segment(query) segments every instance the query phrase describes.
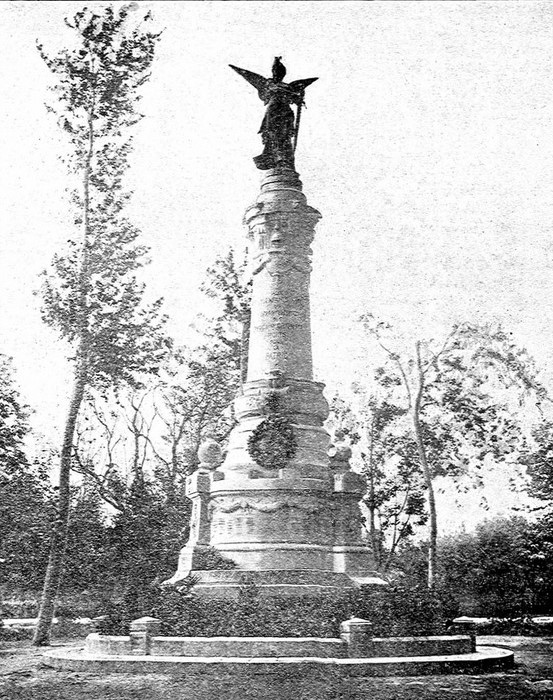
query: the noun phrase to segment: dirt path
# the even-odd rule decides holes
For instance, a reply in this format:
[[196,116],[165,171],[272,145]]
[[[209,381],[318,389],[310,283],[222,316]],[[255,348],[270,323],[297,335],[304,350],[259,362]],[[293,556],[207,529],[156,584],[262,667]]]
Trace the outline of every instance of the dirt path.
[[[501,638],[502,646],[509,645],[516,650],[517,667],[511,672],[476,676],[452,675],[418,677],[359,679],[336,682],[322,677],[316,681],[304,679],[299,674],[294,679],[253,675],[249,682],[238,687],[235,680],[195,678],[181,679],[163,674],[138,675],[122,674],[101,675],[54,670],[44,658],[42,649],[35,649],[26,645],[13,645],[0,651],[0,700],[254,700],[382,700],[431,700],[481,698],[485,700],[528,700],[553,698],[553,641],[546,643],[539,639]],[[73,641],[62,646],[75,645]]]

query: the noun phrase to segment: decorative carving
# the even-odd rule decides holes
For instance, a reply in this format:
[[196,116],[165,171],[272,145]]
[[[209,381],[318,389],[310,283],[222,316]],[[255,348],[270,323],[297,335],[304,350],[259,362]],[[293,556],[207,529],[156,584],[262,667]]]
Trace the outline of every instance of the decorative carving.
[[218,513],[233,513],[239,510],[243,510],[248,511],[253,510],[265,513],[272,513],[285,508],[302,510],[311,513],[318,512],[328,507],[327,505],[309,497],[292,495],[276,499],[269,497],[244,497],[240,498],[218,497],[211,500],[209,508],[211,514]]
[[[297,442],[291,425],[287,418],[281,416],[269,415],[264,421],[257,426],[248,439],[248,451],[252,459],[263,469],[274,470],[282,468],[293,458],[297,450]],[[270,411],[277,398],[277,394],[273,393],[268,396]]]
[[222,463],[223,459],[221,447],[218,442],[211,437],[209,437],[202,442],[198,451],[198,457],[200,461],[199,469],[214,470],[218,468]]
[[268,253],[264,253],[257,258],[257,264],[253,267],[252,271],[252,275],[256,275],[263,270],[270,261],[270,257]]
[[280,397],[279,402],[279,413],[288,416],[294,424],[311,425],[321,426],[328,416],[328,404],[322,392],[324,385],[315,382],[298,380],[288,377],[278,376],[276,374],[265,379],[244,383],[243,392],[235,401],[236,414],[239,420],[255,416],[262,417],[271,413],[267,409],[267,395],[278,392]]

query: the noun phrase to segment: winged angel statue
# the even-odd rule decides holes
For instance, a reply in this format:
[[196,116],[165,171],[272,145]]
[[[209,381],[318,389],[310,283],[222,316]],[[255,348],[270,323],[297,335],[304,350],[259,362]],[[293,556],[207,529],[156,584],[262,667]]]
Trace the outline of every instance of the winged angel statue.
[[[266,78],[253,72],[230,65],[233,69],[257,89],[260,98],[267,107],[259,132],[262,136],[262,140],[264,147],[263,153],[255,157],[254,161],[257,168],[263,170],[270,169],[280,166],[294,169],[294,153],[296,148],[302,107],[304,103],[305,88],[319,78],[312,78],[293,81],[287,84],[283,82],[287,70],[281,61],[281,57],[275,57],[272,69],[272,78]],[[297,115],[291,108],[292,103],[297,105]]]

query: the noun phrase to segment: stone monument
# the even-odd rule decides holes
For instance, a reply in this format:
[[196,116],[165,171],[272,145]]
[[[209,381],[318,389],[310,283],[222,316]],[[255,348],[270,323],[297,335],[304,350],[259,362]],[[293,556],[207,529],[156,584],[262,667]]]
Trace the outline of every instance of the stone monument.
[[[181,552],[178,569],[167,585],[184,585],[192,573],[195,593],[231,597],[245,580],[258,585],[262,594],[301,594],[345,589],[364,584],[385,584],[373,568],[371,552],[362,535],[363,528],[359,501],[364,490],[363,478],[350,470],[350,449],[344,445],[333,446],[323,425],[329,411],[323,392],[324,385],[313,379],[309,292],[312,244],[319,211],[308,205],[293,161],[305,88],[317,78],[284,83],[285,67],[276,57],[271,79],[231,66],[257,89],[267,108],[260,130],[265,151],[253,161],[265,173],[256,202],[246,210],[245,217],[253,277],[247,378],[234,402],[237,424],[231,434],[224,461],[218,443],[209,439],[199,450],[200,466],[187,480],[187,494],[193,503],[189,541]],[[238,567],[233,570],[202,571],[198,566],[205,548],[214,548]]]
[[[382,585],[386,583],[371,570],[371,554],[362,537],[362,521],[358,502],[365,487],[361,478],[350,469],[351,450],[345,444],[332,445],[323,425],[328,413],[322,384],[313,380],[310,328],[309,289],[311,246],[319,213],[307,204],[293,161],[304,89],[315,79],[284,84],[285,68],[277,57],[270,80],[241,69],[235,69],[257,88],[268,109],[261,127],[264,152],[254,160],[259,169],[266,171],[256,203],[247,210],[245,218],[254,266],[248,375],[235,403],[238,422],[231,435],[225,459],[216,440],[208,439],[199,449],[200,467],[187,479],[187,494],[193,503],[189,541],[182,550],[177,572],[167,584],[186,587],[193,581],[195,594],[227,598],[237,596],[243,583],[255,583],[261,595],[340,592],[361,584]],[[353,617],[340,625],[340,637],[224,637],[160,636],[164,620],[145,616],[131,622],[129,635],[89,634],[83,648],[55,648],[46,652],[50,665],[75,671],[174,673],[192,689],[199,675],[249,688],[253,677],[266,675],[269,685],[279,678],[347,680],[351,677],[494,671],[513,666],[513,651],[475,645],[474,635],[375,638],[369,620]],[[235,569],[201,570],[202,554],[211,547],[235,563]]]

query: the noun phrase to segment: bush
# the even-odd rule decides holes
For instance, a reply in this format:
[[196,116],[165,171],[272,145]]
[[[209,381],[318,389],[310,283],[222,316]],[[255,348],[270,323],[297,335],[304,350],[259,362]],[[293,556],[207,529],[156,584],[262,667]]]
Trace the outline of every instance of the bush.
[[551,584],[551,555],[553,551],[553,530],[547,527],[545,520],[537,524],[530,523],[519,516],[509,518],[499,517],[479,523],[473,533],[460,533],[442,539],[440,543],[440,585],[443,590],[454,591],[463,614],[479,616],[492,616],[499,619],[520,618],[535,614],[547,614],[551,611],[553,602],[553,590]]
[[129,621],[147,614],[162,620],[162,634],[169,636],[273,636],[299,637],[303,636],[338,637],[340,623],[353,616],[370,620],[373,624],[374,634],[378,636],[405,636],[444,633],[445,627],[439,601],[426,590],[401,587],[388,587],[384,590],[364,589],[338,594],[326,594],[299,596],[273,596],[261,599],[258,588],[246,583],[240,590],[238,600],[223,600],[205,599],[192,593],[182,594],[174,590],[152,589],[148,596],[142,596],[142,607],[127,607],[124,601],[105,610],[106,617],[101,632],[112,634],[127,634]]
[[192,594],[185,597],[171,591],[163,592],[152,611],[152,615],[163,620],[163,634],[186,636],[335,636],[340,622],[347,613],[347,602],[334,596],[298,597],[281,597],[277,596],[261,599],[255,587],[246,585],[241,589],[237,600],[206,600]]
[[0,642],[11,642],[27,640],[31,639],[31,638],[35,629],[30,627],[26,628],[16,628],[6,627],[0,626]]
[[200,550],[195,556],[195,568],[201,570],[228,570],[235,569],[237,566],[235,562],[221,555],[217,549],[213,547],[208,547],[204,550]]
[[38,616],[39,603],[37,600],[27,599],[8,599],[4,598],[2,604],[0,612],[2,618],[30,618]]
[[415,636],[440,634],[445,631],[445,619],[442,601],[437,594],[430,592],[425,586],[407,586],[403,584],[397,584],[381,589],[367,589],[353,595],[353,599],[351,608],[354,615],[369,620],[373,623],[373,631],[376,636]]
[[476,631],[481,635],[497,635],[528,636],[537,637],[553,635],[553,623],[539,624],[533,622],[531,618],[492,618],[489,622],[478,626]]

